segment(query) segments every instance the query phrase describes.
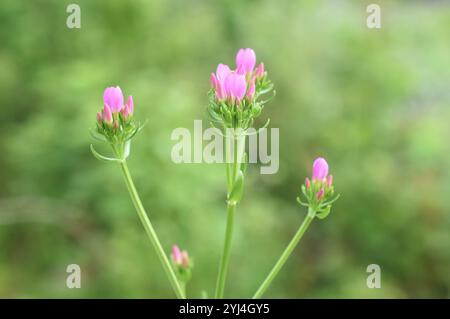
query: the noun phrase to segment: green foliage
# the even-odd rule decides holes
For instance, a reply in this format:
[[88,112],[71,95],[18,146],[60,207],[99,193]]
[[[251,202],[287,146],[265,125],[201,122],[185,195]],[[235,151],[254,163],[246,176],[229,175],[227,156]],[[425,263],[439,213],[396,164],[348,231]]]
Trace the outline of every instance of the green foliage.
[[[254,126],[260,127],[271,117],[271,127],[280,127],[280,171],[275,175],[260,175],[257,164],[248,164],[244,192],[237,213],[226,296],[251,297],[301,223],[306,211],[295,200],[304,178],[309,176],[313,159],[319,155],[327,158],[340,198],[325,221],[315,221],[264,297],[386,297],[450,297],[450,188],[449,97],[450,69],[450,10],[446,3],[382,1],[382,29],[370,31],[365,25],[367,2],[263,1],[77,1],[81,8],[81,29],[66,28],[66,2],[53,0],[33,1],[3,0],[0,6],[0,101],[2,106],[0,124],[0,297],[175,297],[140,223],[117,166],[99,162],[90,153],[89,146],[93,141],[87,130],[96,128],[96,112],[102,108],[103,89],[117,84],[134,97],[135,117],[149,123],[135,136],[128,162],[137,187],[167,253],[174,242],[187,249],[196,262],[188,289],[189,297],[213,296],[225,224],[226,181],[224,164],[174,164],[170,159],[172,129],[179,127],[192,128],[193,119],[207,119],[209,76],[219,62],[234,64],[232,57],[239,47],[252,47],[265,66],[277,90],[277,96],[267,104]],[[366,288],[366,266],[373,263],[381,265],[382,289]],[[81,289],[66,289],[66,266],[79,263],[82,274]],[[109,146],[95,143],[98,153],[107,154]]]

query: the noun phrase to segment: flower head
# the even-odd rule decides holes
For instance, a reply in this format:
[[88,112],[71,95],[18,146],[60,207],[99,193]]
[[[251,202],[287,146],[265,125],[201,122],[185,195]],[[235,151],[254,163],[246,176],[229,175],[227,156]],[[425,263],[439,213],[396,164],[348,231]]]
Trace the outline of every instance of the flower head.
[[[104,90],[103,99],[103,109],[96,114],[96,134],[93,134],[96,139],[115,145],[116,150],[119,150],[119,153],[128,154],[125,150],[125,144],[144,126],[134,121],[134,103],[132,95],[128,96],[126,103],[123,103],[123,93],[119,86],[115,87],[109,87]],[[102,135],[101,139],[98,135]]]
[[247,48],[243,48],[238,51],[236,55],[236,69],[231,69],[228,65],[220,63],[217,67],[216,72],[210,74],[210,81],[212,89],[210,93],[209,115],[214,126],[218,127],[247,129],[252,126],[254,118],[259,116],[264,105],[269,100],[260,101],[259,97],[271,91],[273,87],[272,83],[267,79],[264,64],[260,63],[255,69],[256,61],[256,55],[253,49]]
[[329,169],[328,164],[324,158],[320,157],[314,161],[312,171],[312,179],[306,178],[305,183],[302,187],[302,192],[307,202],[303,202],[298,196],[297,200],[301,205],[308,206],[312,215],[321,218],[325,218],[329,213],[331,208],[331,204],[337,200],[339,196],[334,194],[333,176],[328,174]]
[[185,283],[189,280],[191,275],[191,271],[193,267],[193,264],[186,250],[181,250],[177,245],[173,245],[172,250],[172,255],[171,255],[174,268],[177,275],[180,280],[181,281]]

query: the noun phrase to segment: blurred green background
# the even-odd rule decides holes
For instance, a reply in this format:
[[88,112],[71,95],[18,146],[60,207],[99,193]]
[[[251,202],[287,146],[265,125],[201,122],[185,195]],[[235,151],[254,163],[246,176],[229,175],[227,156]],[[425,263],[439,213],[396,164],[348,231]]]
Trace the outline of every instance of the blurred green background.
[[[149,120],[145,130],[134,139],[129,165],[144,203],[167,253],[174,242],[187,249],[196,261],[188,296],[213,295],[225,228],[225,168],[219,164],[174,164],[171,160],[171,131],[178,127],[193,128],[193,119],[205,119],[209,76],[219,62],[234,65],[234,56],[239,47],[253,47],[275,85],[278,94],[266,107],[257,127],[271,117],[271,126],[280,128],[280,169],[276,175],[260,175],[256,163],[249,168],[244,197],[238,209],[226,297],[251,297],[300,224],[306,211],[294,201],[305,176],[309,176],[313,159],[319,155],[327,157],[337,190],[342,194],[328,219],[315,222],[265,296],[277,298],[359,298],[450,297],[450,5],[448,1],[377,1],[382,7],[382,28],[378,30],[366,28],[366,6],[373,1],[137,1],[73,1],[81,6],[81,29],[66,28],[68,1],[35,0],[1,0],[0,9],[0,297],[89,297],[171,298],[175,297],[129,198],[118,167],[95,160],[89,151],[89,128],[95,127],[95,114],[102,106],[103,88],[116,84],[134,97],[136,117]],[[66,266],[75,263],[82,269],[82,289],[66,288]],[[373,263],[381,265],[382,289],[368,289],[366,267]]]

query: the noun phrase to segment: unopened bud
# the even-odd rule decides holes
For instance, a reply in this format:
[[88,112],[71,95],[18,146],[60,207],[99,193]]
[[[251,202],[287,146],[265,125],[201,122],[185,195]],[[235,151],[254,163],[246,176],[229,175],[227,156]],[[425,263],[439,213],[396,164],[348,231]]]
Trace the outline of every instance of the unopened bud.
[[316,195],[318,200],[321,200],[324,196],[324,192],[325,194],[324,188],[321,188],[317,193]]

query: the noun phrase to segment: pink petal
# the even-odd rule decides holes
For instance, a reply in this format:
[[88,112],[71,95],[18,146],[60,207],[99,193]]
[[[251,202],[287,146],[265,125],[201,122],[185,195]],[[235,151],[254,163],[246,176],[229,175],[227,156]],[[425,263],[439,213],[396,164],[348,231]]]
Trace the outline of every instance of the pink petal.
[[118,112],[122,109],[123,105],[123,99],[124,101],[123,95],[121,90],[118,86],[116,87],[109,87],[105,89],[104,94],[104,103],[108,105],[111,109],[112,112]]
[[225,79],[231,72],[231,70],[228,65],[222,64],[220,64],[217,66],[216,75],[218,81],[223,83]]
[[322,180],[327,177],[328,173],[328,164],[324,158],[320,157],[316,159],[313,164],[312,175],[312,179],[315,180]]
[[239,69],[239,66],[243,66],[244,69],[246,73],[248,73],[252,72],[254,67],[255,67],[256,61],[256,56],[255,51],[249,48],[244,48],[246,49],[240,49],[237,54],[236,57],[236,64]]

